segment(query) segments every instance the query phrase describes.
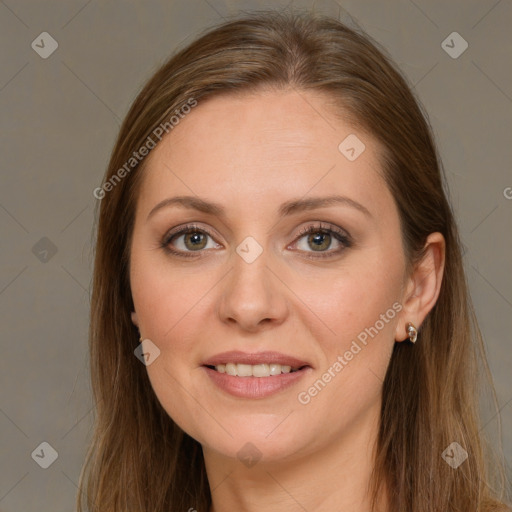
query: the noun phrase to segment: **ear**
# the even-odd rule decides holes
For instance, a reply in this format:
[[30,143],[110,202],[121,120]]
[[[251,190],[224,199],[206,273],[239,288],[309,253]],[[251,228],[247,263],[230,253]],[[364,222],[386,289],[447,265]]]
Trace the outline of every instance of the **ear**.
[[414,324],[418,330],[427,315],[434,306],[439,296],[445,265],[445,239],[441,233],[435,232],[428,235],[425,245],[425,254],[421,261],[417,263],[411,274],[407,279],[405,290],[402,300],[403,309],[396,325],[395,340],[400,342],[408,339],[406,325],[409,321]]
[[131,312],[131,318],[132,322],[135,326],[139,327],[138,320],[136,312],[132,311],[134,312]]

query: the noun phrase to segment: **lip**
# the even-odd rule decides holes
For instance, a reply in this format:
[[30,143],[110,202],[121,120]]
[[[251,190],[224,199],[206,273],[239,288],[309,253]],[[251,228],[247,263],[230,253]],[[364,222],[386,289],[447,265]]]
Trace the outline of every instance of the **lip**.
[[235,397],[251,399],[259,399],[268,397],[286,389],[292,386],[312,371],[314,371],[309,366],[295,372],[267,377],[244,377],[232,376],[225,373],[221,373],[207,366],[202,367],[214,384],[222,390]]
[[312,367],[308,362],[300,360],[300,359],[274,351],[267,351],[255,353],[250,353],[239,351],[229,351],[220,353],[210,358],[202,363],[205,366],[215,366],[228,363],[258,365],[259,364],[269,364],[273,363],[290,366],[293,368],[300,368],[304,366]]
[[[216,355],[203,362],[202,368],[217,387],[231,395],[239,398],[260,399],[273,395],[290,387],[312,371],[312,366],[307,362],[292,356],[273,351],[267,351],[255,353],[250,353],[239,351],[228,351]],[[232,376],[225,373],[221,373],[210,367],[228,363],[257,365],[275,363],[299,369],[297,371],[266,377],[244,377]]]

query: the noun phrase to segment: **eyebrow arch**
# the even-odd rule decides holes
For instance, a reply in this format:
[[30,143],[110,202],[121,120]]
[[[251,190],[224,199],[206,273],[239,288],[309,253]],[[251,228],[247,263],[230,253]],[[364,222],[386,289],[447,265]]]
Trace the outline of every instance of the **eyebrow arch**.
[[[345,196],[335,195],[324,197],[317,197],[287,201],[281,205],[278,211],[279,217],[289,216],[300,212],[339,204],[351,207],[361,212],[370,218],[372,216],[368,209],[361,204]],[[223,207],[217,203],[209,202],[194,196],[175,196],[177,197],[168,198],[155,205],[148,215],[147,220],[155,214],[160,209],[171,206],[176,206],[189,209],[193,209],[222,218],[227,217]]]
[[282,217],[290,215],[302,211],[315,209],[323,207],[326,207],[338,204],[351,207],[361,212],[367,216],[372,218],[372,215],[366,207],[356,201],[345,196],[337,195],[332,195],[325,197],[315,197],[304,199],[294,200],[283,203],[279,209],[279,216]]

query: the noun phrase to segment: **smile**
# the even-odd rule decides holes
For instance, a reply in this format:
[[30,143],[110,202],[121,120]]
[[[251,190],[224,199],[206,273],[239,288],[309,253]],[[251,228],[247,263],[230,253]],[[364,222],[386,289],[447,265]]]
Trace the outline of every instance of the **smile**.
[[[292,370],[290,366],[267,364],[250,365],[229,363],[225,365],[209,366],[201,366],[206,373],[216,389],[235,397],[247,399],[261,399],[269,397],[283,391],[297,383],[314,370],[309,366],[304,366],[300,368]],[[241,367],[241,374],[248,374],[250,370],[254,375],[232,375],[227,372],[238,372],[239,367]],[[271,366],[274,374],[270,374]],[[223,366],[225,367],[222,373]]]
[[276,363],[251,365],[249,364],[245,364],[227,363],[209,367],[220,373],[224,373],[231,376],[246,377],[255,377],[259,378],[266,377],[275,376],[283,374],[294,373],[302,368],[293,368],[288,365],[283,365]]

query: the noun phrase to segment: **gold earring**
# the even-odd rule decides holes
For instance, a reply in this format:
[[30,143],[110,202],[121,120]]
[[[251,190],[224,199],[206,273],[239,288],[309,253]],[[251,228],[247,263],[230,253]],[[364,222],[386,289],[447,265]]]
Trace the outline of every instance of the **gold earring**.
[[409,337],[409,339],[412,343],[416,343],[418,333],[417,329],[413,324],[409,322],[406,326],[406,330]]

